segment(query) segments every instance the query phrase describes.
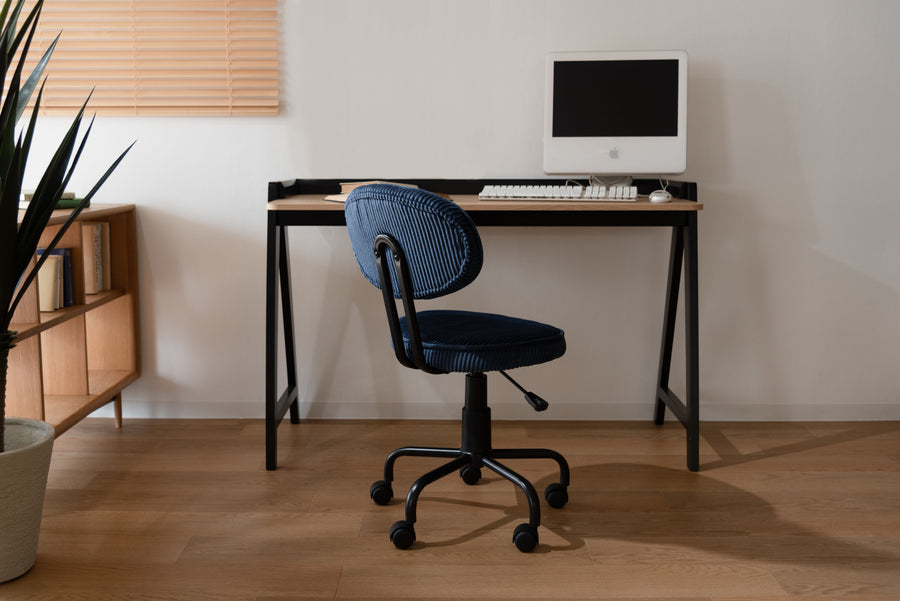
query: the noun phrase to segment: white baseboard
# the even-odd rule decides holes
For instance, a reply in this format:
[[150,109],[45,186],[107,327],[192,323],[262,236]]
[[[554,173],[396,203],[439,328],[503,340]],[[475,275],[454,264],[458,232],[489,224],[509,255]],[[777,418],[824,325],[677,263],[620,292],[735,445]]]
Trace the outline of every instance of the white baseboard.
[[[900,402],[895,404],[879,403],[723,405],[719,404],[701,404],[700,422],[708,421],[900,421]],[[521,403],[503,402],[492,404],[493,418],[500,420],[553,420],[616,421],[651,420],[653,415],[653,403],[575,404],[554,401],[546,412],[535,413],[522,401]],[[330,401],[313,404],[301,404],[301,417],[315,419],[459,419],[461,407],[437,403],[406,403],[338,402]],[[149,402],[137,400],[129,401],[127,391],[123,398],[123,414],[125,418],[166,418],[170,419],[215,418],[264,418],[263,400],[224,402]],[[113,417],[112,405],[108,405],[95,412],[94,416]]]

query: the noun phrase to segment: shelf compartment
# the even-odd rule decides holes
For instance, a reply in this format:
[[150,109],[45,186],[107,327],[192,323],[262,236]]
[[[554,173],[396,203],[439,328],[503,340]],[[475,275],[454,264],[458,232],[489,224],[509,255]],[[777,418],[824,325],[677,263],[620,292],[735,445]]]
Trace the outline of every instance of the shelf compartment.
[[85,317],[83,313],[41,333],[41,341],[43,388],[45,395],[66,394],[82,395],[88,393],[87,352],[85,341]]
[[86,314],[87,367],[90,371],[120,370],[137,371],[136,339],[133,296],[126,294],[112,299]]

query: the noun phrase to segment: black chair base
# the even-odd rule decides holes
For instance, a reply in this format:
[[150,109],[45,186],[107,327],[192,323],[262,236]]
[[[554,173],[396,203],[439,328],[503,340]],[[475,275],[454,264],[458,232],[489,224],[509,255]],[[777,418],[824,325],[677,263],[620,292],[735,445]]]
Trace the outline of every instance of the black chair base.
[[498,461],[498,459],[550,459],[559,463],[560,481],[549,485],[544,492],[545,499],[552,508],[562,508],[568,501],[567,488],[570,480],[569,467],[564,457],[556,451],[537,448],[511,449],[492,449],[491,444],[491,426],[490,409],[487,405],[487,379],[485,374],[466,374],[466,398],[462,421],[462,442],[460,448],[420,447],[409,446],[396,449],[389,454],[384,467],[384,479],[376,482],[370,487],[370,496],[376,504],[387,505],[393,497],[392,487],[394,464],[399,457],[407,456],[447,458],[451,460],[417,479],[409,490],[406,501],[405,519],[395,523],[390,530],[390,539],[397,548],[409,548],[415,541],[416,506],[420,494],[426,486],[456,471],[466,483],[472,485],[481,480],[481,467],[485,467],[518,486],[524,493],[529,503],[529,521],[519,525],[514,531],[513,542],[520,551],[529,552],[538,544],[538,528],[541,519],[539,499],[534,487],[528,480]]

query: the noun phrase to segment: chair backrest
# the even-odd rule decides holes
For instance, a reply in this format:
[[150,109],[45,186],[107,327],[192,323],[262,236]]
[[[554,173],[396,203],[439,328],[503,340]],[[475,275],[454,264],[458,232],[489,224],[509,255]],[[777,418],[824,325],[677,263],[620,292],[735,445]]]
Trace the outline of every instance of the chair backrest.
[[[399,245],[408,263],[413,299],[427,299],[442,296],[459,290],[473,281],[480,271],[483,260],[482,245],[476,228],[470,217],[455,203],[439,195],[419,189],[387,184],[373,184],[358,187],[349,194],[345,204],[345,217],[354,253],[364,276],[375,286],[381,288],[374,250],[375,239],[387,235]],[[400,299],[400,287],[396,270],[391,269],[393,296]]]

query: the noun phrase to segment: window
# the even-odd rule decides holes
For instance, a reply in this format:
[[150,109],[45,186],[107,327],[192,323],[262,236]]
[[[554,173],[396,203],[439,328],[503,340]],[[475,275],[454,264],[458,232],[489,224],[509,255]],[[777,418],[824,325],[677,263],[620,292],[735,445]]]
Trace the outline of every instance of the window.
[[[72,114],[94,88],[89,108],[91,112],[131,115],[266,115],[278,112],[277,0],[46,0],[28,59],[33,67],[58,33],[63,32],[46,71],[47,78],[41,112]],[[28,2],[25,10],[29,10],[35,2]]]

